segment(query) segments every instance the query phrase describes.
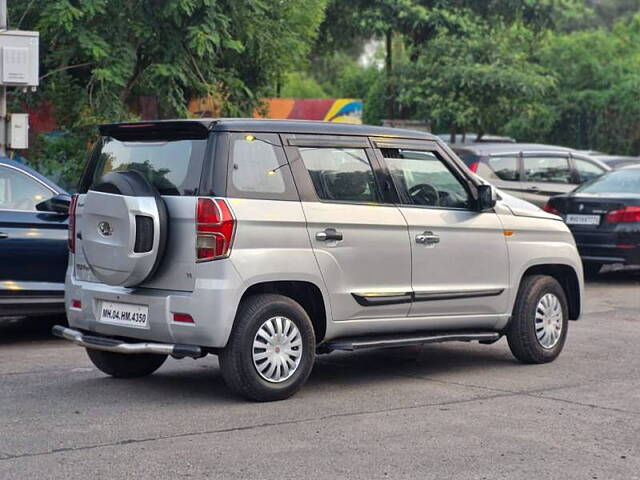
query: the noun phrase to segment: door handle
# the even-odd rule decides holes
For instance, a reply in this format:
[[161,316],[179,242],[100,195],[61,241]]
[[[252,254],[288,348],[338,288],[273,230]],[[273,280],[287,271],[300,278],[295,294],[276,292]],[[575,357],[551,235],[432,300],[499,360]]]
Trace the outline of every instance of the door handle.
[[416,235],[415,239],[416,243],[421,244],[432,245],[440,243],[440,237],[432,232],[430,231],[426,231],[422,233],[417,235]]
[[8,233],[4,232],[0,232],[0,239],[5,239],[9,237]]
[[539,192],[540,190],[540,188],[536,186],[530,186],[526,188],[526,191],[531,192]]
[[327,228],[323,231],[317,232],[315,236],[316,240],[321,241],[343,241],[343,233],[339,232],[334,228]]

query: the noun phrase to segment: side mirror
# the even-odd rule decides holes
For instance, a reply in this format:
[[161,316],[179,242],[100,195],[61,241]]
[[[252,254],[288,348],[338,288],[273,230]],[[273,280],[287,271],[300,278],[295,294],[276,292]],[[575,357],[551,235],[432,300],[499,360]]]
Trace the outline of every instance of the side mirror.
[[58,194],[51,198],[42,202],[38,203],[36,206],[36,210],[44,212],[53,212],[63,214],[68,214],[70,206],[71,201],[71,197],[66,194]]
[[493,186],[484,184],[478,185],[478,210],[481,211],[486,210],[492,208],[496,205],[497,199],[497,195],[495,190]]

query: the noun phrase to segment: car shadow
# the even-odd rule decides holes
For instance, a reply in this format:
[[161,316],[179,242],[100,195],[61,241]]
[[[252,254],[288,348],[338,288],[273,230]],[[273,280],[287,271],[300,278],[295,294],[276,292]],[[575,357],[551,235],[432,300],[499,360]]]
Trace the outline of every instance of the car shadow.
[[[339,389],[344,392],[381,387],[388,383],[462,371],[469,373],[484,371],[491,368],[523,368],[505,349],[480,346],[471,349],[452,344],[442,345],[416,347],[406,347],[383,349],[351,353],[339,352],[318,356],[312,372],[302,391],[303,396],[320,394],[328,389]],[[116,379],[101,375],[77,379],[70,390],[68,384],[60,387],[60,395],[68,395],[69,391],[83,390],[83,395],[98,399],[106,395],[115,398],[125,398],[130,402],[174,404],[197,406],[202,405],[243,403],[243,399],[230,391],[224,382],[215,357],[208,357],[199,361],[186,360],[190,365],[167,364],[151,376],[137,379]]]
[[586,278],[586,284],[617,284],[621,285],[628,284],[640,284],[640,266],[630,266],[615,265],[611,266],[604,266],[600,273]]
[[0,347],[7,345],[13,345],[51,340],[56,340],[51,333],[52,325],[63,323],[67,320],[62,316],[57,317],[0,317]]

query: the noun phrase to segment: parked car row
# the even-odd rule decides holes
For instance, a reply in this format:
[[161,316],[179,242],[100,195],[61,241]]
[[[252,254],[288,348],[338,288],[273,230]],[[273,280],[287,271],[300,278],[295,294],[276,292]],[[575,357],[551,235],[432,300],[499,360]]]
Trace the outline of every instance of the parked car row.
[[64,313],[64,278],[68,255],[67,242],[68,208],[70,197],[63,189],[24,164],[5,158],[0,158],[0,315],[33,315],[57,313]]

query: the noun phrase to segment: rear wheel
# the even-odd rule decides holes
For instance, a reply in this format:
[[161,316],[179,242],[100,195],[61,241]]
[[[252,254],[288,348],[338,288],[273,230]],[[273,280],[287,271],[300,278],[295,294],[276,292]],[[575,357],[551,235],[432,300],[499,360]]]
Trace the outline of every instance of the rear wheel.
[[585,277],[595,277],[600,271],[602,267],[602,264],[593,262],[583,262],[583,269]]
[[306,311],[295,301],[285,296],[273,294],[262,294],[249,297],[243,301],[239,308],[233,330],[226,347],[219,355],[220,366],[225,383],[235,392],[248,399],[258,401],[268,401],[281,400],[289,397],[299,390],[306,381],[312,369],[315,358],[315,337],[313,327]]
[[560,284],[552,277],[544,275],[534,275],[523,278],[507,334],[508,344],[514,356],[523,363],[545,363],[553,361],[562,351],[566,338],[568,326],[568,307],[565,293]]
[[123,354],[92,349],[87,348],[87,353],[94,365],[105,374],[118,378],[133,378],[145,376],[154,373],[165,361],[168,356],[157,354]]

